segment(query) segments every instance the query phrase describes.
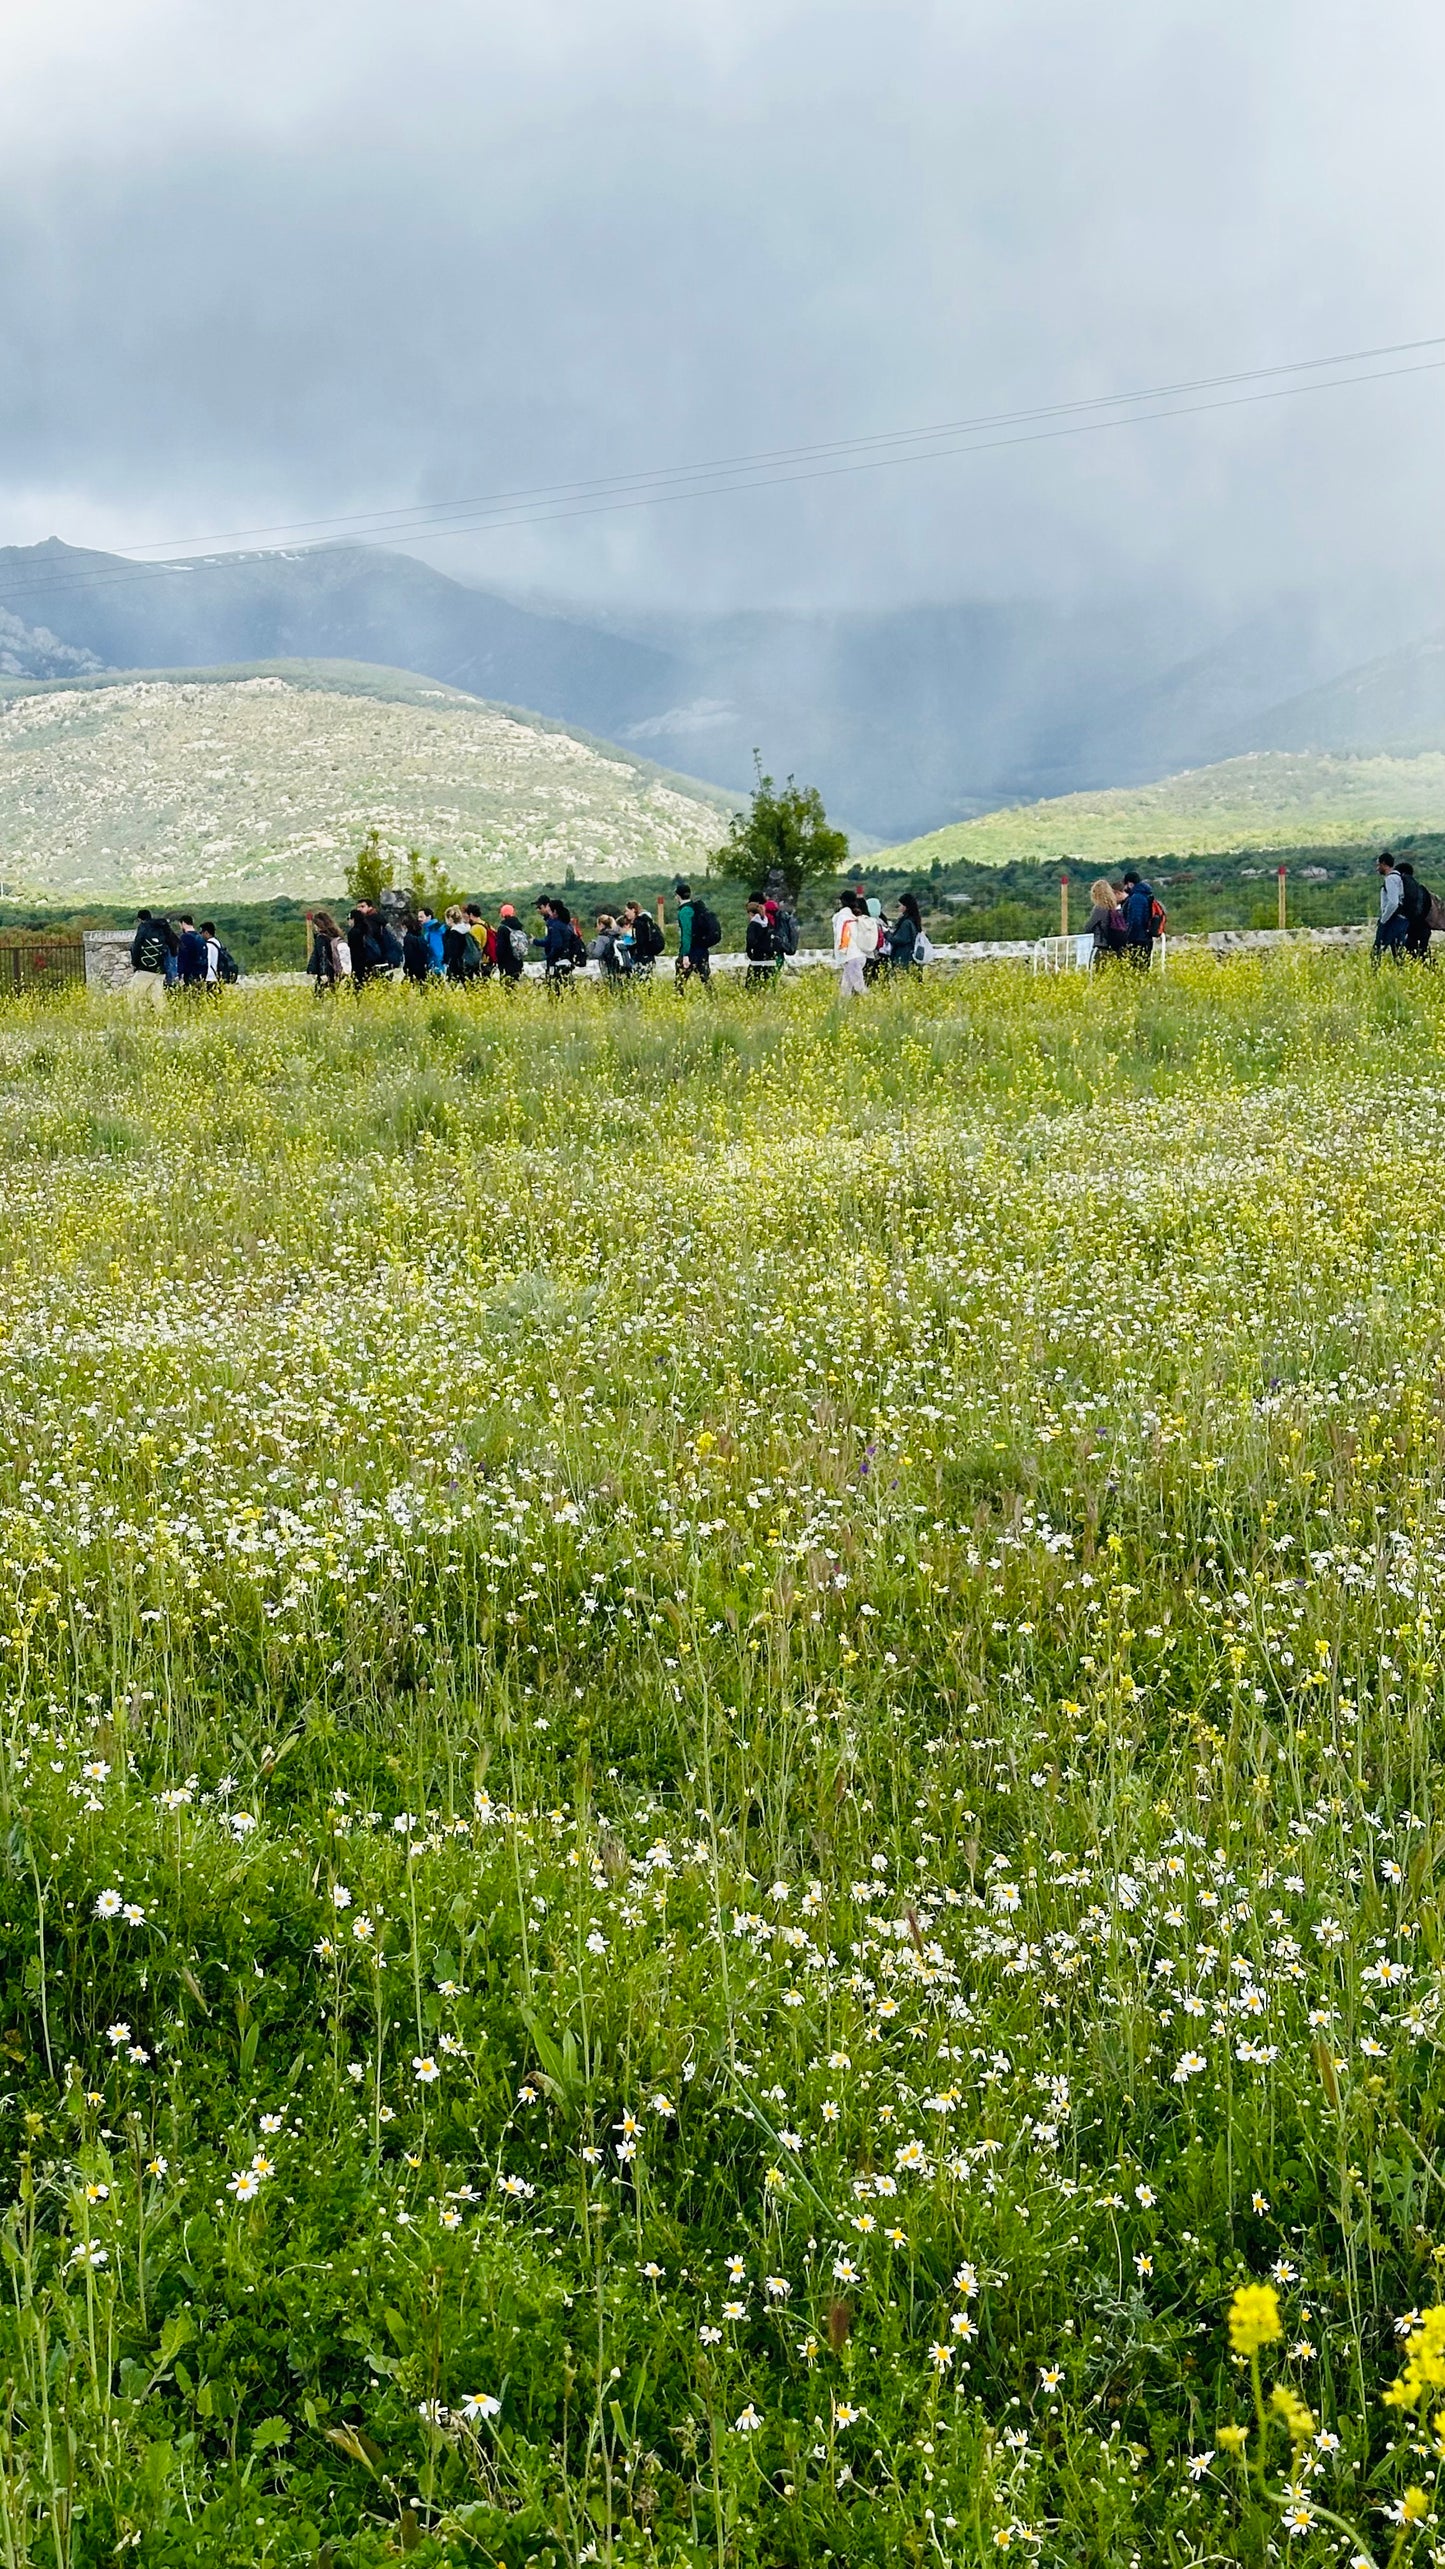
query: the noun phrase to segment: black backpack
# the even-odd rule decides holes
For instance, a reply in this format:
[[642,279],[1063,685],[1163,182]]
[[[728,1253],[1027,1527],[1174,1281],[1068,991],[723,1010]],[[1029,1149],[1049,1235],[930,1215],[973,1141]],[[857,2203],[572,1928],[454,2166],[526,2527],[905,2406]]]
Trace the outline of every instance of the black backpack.
[[654,961],[665,950],[665,939],[654,918],[645,912],[639,912],[632,929],[634,952],[637,961]]
[[1402,874],[1402,905],[1407,921],[1413,926],[1423,925],[1430,916],[1432,896],[1426,886],[1414,874]]
[[218,948],[218,971],[220,980],[227,984],[233,984],[239,981],[240,969],[234,958],[224,946]]
[[478,976],[481,969],[482,956],[478,942],[469,929],[455,932],[464,936],[464,941],[455,957],[456,977],[463,980]]
[[797,917],[790,909],[780,906],[777,911],[774,927],[775,944],[779,953],[786,956],[796,955],[799,949],[799,927]]
[[716,915],[707,904],[696,900],[693,904],[693,942],[705,950],[721,944],[722,930]]

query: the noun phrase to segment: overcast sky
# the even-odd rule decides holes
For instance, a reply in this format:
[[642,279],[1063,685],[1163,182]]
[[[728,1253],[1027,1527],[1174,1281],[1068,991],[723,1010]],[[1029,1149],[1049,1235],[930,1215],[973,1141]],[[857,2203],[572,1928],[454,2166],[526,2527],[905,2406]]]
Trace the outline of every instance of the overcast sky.
[[[1445,11],[1429,0],[851,0],[169,0],[0,1],[0,539],[136,544],[691,461],[1254,367],[1443,331]],[[1445,558],[1445,373],[977,457],[492,534],[424,554],[468,575],[597,603],[800,604],[1059,592],[1164,580],[1247,601],[1295,586],[1372,583],[1429,604]]]

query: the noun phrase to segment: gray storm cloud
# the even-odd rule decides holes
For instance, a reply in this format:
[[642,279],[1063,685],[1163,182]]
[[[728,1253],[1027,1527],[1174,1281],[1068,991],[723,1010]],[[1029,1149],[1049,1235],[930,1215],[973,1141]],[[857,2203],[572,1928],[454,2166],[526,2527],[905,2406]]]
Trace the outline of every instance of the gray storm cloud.
[[[1445,331],[1438,110],[1445,76],[1445,15],[1421,0],[1377,12],[1291,0],[992,0],[743,5],[743,0],[534,0],[524,13],[483,0],[356,0],[348,8],[84,3],[60,13],[15,12],[0,108],[0,535],[130,543],[530,486],[1095,394]],[[1442,376],[1426,376],[1005,452],[429,545],[426,558],[473,576],[605,604],[877,603],[927,595],[1066,593],[1159,580],[1247,600],[1292,587],[1367,582],[1425,596],[1440,577]]]

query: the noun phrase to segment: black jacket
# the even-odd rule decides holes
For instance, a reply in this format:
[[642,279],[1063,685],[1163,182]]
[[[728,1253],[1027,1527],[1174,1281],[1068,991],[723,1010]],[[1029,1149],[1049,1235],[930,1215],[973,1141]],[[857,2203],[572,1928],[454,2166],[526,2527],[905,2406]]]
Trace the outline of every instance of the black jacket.
[[459,981],[476,977],[481,967],[481,950],[470,929],[448,926],[444,932],[443,946],[445,970],[448,980]]
[[406,979],[420,983],[424,982],[430,977],[432,966],[431,947],[423,929],[419,924],[407,927],[403,942],[403,967]]
[[164,972],[168,960],[176,951],[177,940],[167,921],[154,919],[138,925],[129,956],[134,971]]
[[[527,957],[529,941],[520,921],[514,918],[499,920],[496,935],[496,968],[505,977],[519,979],[522,975]],[[519,940],[518,951],[513,951],[513,935]]]
[[206,941],[194,927],[187,927],[180,932],[176,950],[179,978],[184,984],[204,982],[207,966]]
[[778,950],[774,931],[766,916],[749,915],[746,925],[745,950],[749,964],[759,965],[776,960]]

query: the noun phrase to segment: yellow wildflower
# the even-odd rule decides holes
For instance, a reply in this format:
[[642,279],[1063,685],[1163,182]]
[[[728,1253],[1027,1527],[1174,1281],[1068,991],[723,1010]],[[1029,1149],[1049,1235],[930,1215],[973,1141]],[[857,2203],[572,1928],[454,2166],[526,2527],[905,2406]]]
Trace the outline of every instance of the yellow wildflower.
[[1312,2412],[1288,2386],[1280,2384],[1275,2386],[1271,2394],[1271,2406],[1284,2422],[1294,2444],[1299,2445],[1309,2440],[1315,2432],[1316,2422]]
[[1277,2294],[1272,2286],[1264,2284],[1245,2284],[1237,2288],[1230,2307],[1228,2322],[1232,2350],[1239,2355],[1249,2355],[1280,2338],[1283,2332]]

